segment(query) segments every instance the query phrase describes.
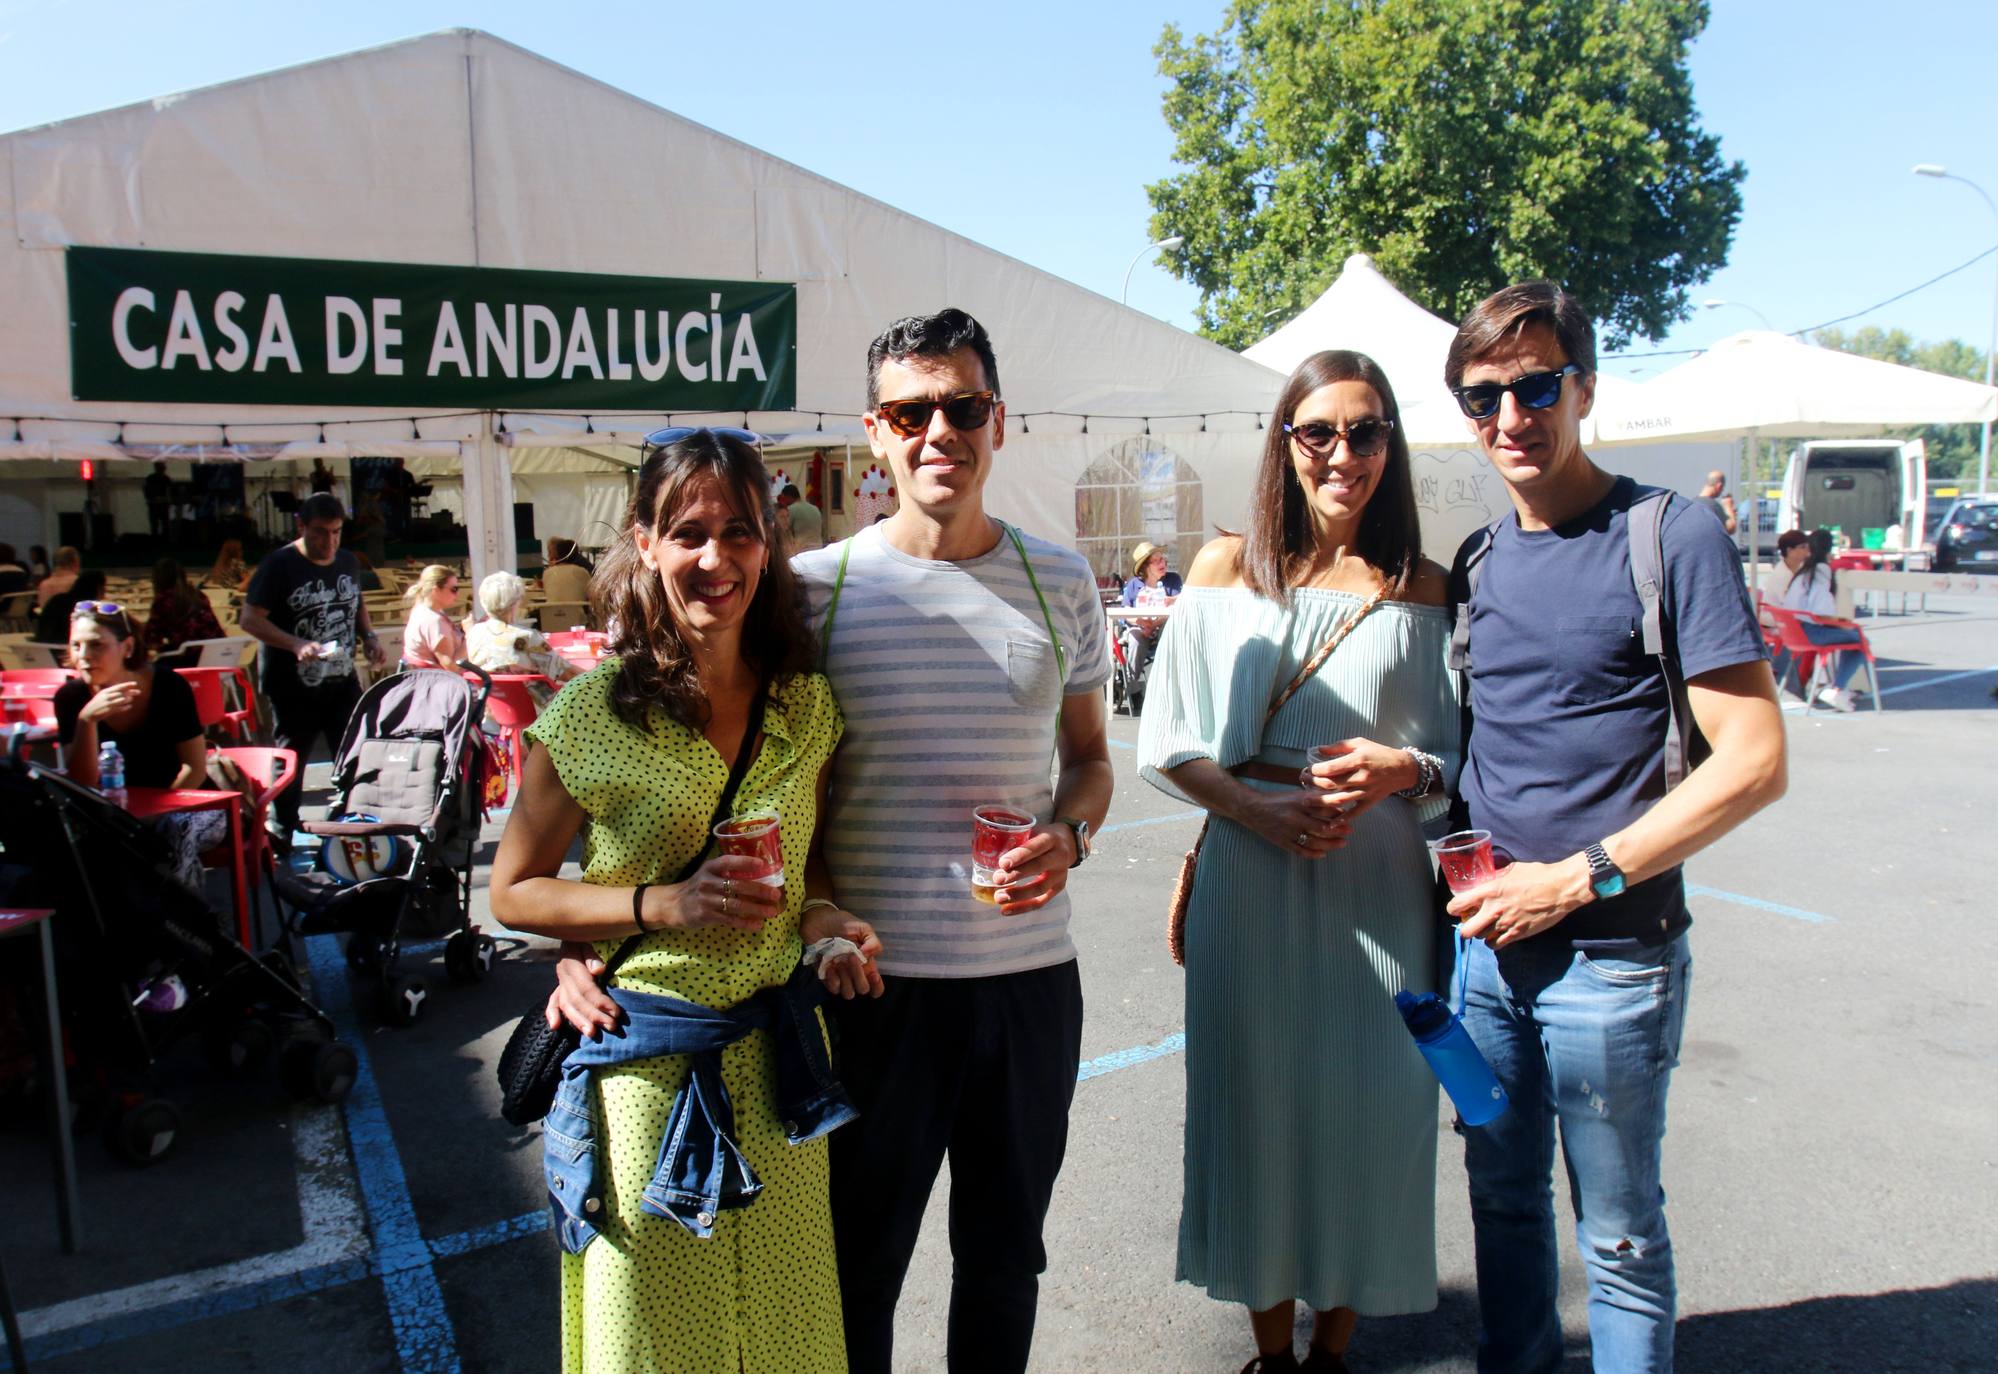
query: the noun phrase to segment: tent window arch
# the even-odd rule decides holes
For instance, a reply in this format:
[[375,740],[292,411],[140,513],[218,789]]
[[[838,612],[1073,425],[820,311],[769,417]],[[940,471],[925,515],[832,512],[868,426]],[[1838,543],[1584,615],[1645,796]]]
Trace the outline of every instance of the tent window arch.
[[1185,571],[1204,541],[1202,478],[1190,463],[1151,436],[1121,441],[1094,461],[1076,483],[1076,544],[1102,582],[1119,585],[1131,574],[1130,550],[1143,540],[1167,549],[1172,569]]

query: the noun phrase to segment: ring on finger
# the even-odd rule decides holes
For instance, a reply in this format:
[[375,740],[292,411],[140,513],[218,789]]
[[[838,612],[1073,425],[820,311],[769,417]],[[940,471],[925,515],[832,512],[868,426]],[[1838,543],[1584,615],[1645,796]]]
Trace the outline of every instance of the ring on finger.
[[731,894],[725,893],[723,898],[722,907],[722,914],[726,917],[731,915],[732,898]]
[[1305,847],[1308,843],[1309,837],[1308,832],[1300,831],[1295,838],[1295,843],[1300,847]]

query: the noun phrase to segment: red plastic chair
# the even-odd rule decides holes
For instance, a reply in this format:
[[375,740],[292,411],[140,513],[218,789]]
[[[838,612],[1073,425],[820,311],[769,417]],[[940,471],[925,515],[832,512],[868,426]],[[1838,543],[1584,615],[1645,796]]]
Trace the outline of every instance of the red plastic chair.
[[552,649],[559,650],[583,645],[589,642],[592,631],[544,631],[544,637]]
[[35,697],[52,698],[62,685],[77,676],[72,670],[64,668],[26,668],[0,670],[0,694],[11,697]]
[[[178,668],[173,670],[188,683],[194,692],[198,718],[204,731],[220,725],[238,742],[244,742],[255,736],[256,716],[254,695],[247,670],[239,666]],[[235,684],[243,705],[235,708],[229,707],[225,684],[231,682]]]
[[[1821,673],[1828,677],[1834,654],[1844,652],[1861,652],[1865,661],[1873,707],[1876,712],[1883,710],[1875,655],[1857,623],[1769,605],[1766,610],[1775,618],[1782,648],[1788,650],[1796,662],[1799,684],[1807,712],[1813,708],[1815,699],[1812,684]],[[1806,623],[1825,625],[1851,631],[1858,637],[1854,644],[1834,646],[1818,645],[1809,639],[1802,627]]]
[[[516,790],[521,784],[524,768],[522,751],[524,730],[538,718],[538,703],[528,688],[533,683],[546,684],[551,691],[557,689],[553,680],[542,674],[495,674],[490,675],[491,691],[486,701],[486,714],[501,730],[506,743],[508,766]],[[476,683],[477,679],[468,673],[467,679]]]
[[[245,866],[251,874],[261,874],[264,883],[268,885],[275,858],[267,828],[270,807],[275,797],[294,780],[299,768],[297,752],[289,749],[242,745],[219,748],[215,752],[234,761],[259,789],[251,799],[255,822],[244,827]],[[256,944],[263,944],[261,901],[258,883],[253,879],[250,886]],[[228,867],[232,861],[223,845],[200,856],[204,867]],[[211,785],[220,780],[210,778]]]

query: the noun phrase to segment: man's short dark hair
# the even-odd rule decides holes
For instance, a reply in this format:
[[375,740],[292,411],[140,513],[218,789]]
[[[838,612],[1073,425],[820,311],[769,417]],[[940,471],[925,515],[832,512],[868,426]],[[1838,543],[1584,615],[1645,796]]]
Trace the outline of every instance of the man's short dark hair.
[[339,520],[344,523],[345,511],[338,497],[331,493],[321,492],[308,495],[298,506],[296,519],[302,524]]
[[778,494],[778,499],[789,498],[793,500],[802,500],[802,494],[795,484],[787,483]]
[[866,386],[867,407],[872,410],[879,400],[879,376],[882,362],[907,358],[943,358],[968,347],[977,357],[983,369],[985,384],[997,397],[1001,394],[997,364],[987,331],[970,314],[955,308],[946,308],[933,315],[908,317],[895,321],[874,340],[868,351]]
[[1592,377],[1597,371],[1594,329],[1588,315],[1577,300],[1557,284],[1546,280],[1514,284],[1490,295],[1464,317],[1445,357],[1445,386],[1458,387],[1468,367],[1489,357],[1508,340],[1516,340],[1526,328],[1541,324],[1551,330],[1568,361]]

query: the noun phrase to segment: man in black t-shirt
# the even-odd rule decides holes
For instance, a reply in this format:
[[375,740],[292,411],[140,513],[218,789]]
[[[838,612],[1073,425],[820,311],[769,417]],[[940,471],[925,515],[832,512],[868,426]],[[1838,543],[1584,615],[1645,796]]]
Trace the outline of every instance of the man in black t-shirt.
[[316,739],[324,734],[329,750],[337,750],[360,690],[355,665],[355,648],[363,647],[371,664],[380,669],[386,660],[362,602],[359,560],[339,546],[345,519],[339,500],[330,494],[316,493],[302,502],[296,516],[299,537],[266,556],[252,575],[241,616],[241,629],[264,644],[259,657],[260,683],[273,712],[275,746],[297,751],[300,777],[275,799],[274,816],[287,841],[298,820],[303,770]]
[[1480,1301],[1479,1370],[1548,1374],[1564,1365],[1550,1179],[1557,1121],[1578,1218],[1595,1370],[1670,1371],[1676,1287],[1659,1174],[1666,1090],[1683,1029],[1690,962],[1681,863],[1783,793],[1785,736],[1765,653],[1732,543],[1720,525],[1682,501],[1667,505],[1661,529],[1663,641],[1710,754],[1668,793],[1664,755],[1671,700],[1662,662],[1643,649],[1644,610],[1633,584],[1630,508],[1650,490],[1598,468],[1581,448],[1581,422],[1592,405],[1596,369],[1593,330],[1582,308],[1561,288],[1541,281],[1502,289],[1467,315],[1446,357],[1446,380],[1515,508],[1493,531],[1470,590],[1470,541],[1452,573],[1452,602],[1469,605],[1468,732],[1454,823],[1487,830],[1517,861],[1448,904],[1460,921],[1464,1023],[1506,1090],[1511,1106],[1487,1125],[1464,1128]]

